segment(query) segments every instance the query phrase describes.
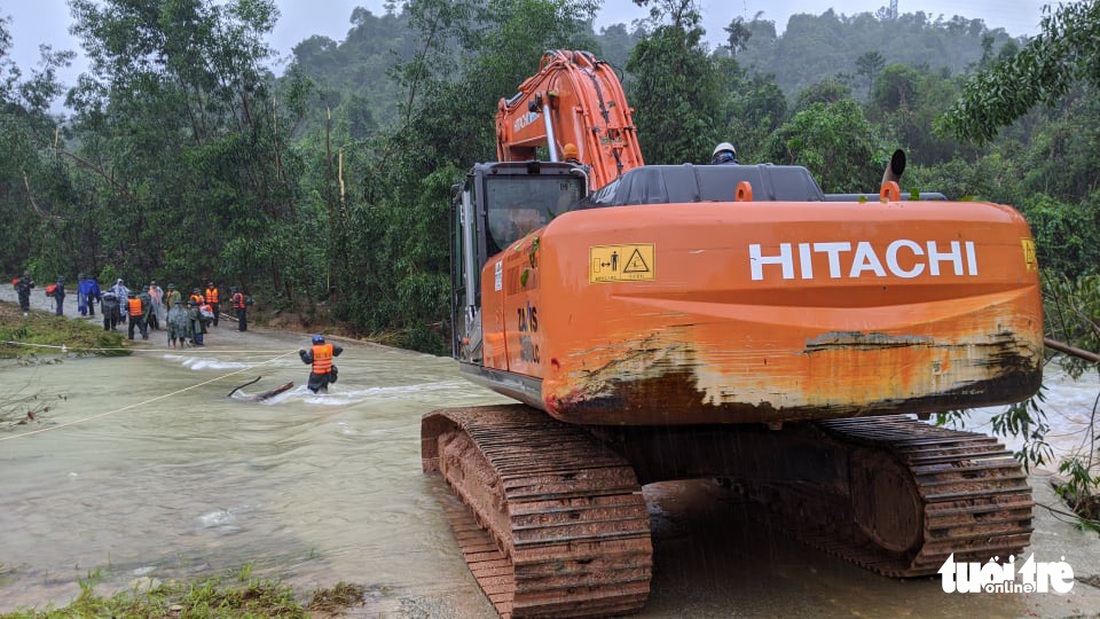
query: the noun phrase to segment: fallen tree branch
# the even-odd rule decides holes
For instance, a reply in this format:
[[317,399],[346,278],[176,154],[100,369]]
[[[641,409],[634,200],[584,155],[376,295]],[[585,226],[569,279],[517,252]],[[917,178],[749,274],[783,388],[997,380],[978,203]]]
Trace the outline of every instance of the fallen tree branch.
[[39,207],[33,196],[26,171],[23,171],[23,182],[28,202],[37,214],[42,217],[46,217],[59,220],[62,218],[59,216],[43,212]]
[[253,380],[243,384],[237,387],[230,392],[226,397],[230,397],[239,390],[247,386],[255,383],[262,379],[262,375]]
[[1044,338],[1044,344],[1048,347],[1063,353],[1068,354],[1093,363],[1100,363],[1100,354],[1077,348],[1050,338]]
[[255,402],[263,401],[288,390],[293,387],[293,382],[288,382],[276,388],[266,391],[250,398],[248,400]]

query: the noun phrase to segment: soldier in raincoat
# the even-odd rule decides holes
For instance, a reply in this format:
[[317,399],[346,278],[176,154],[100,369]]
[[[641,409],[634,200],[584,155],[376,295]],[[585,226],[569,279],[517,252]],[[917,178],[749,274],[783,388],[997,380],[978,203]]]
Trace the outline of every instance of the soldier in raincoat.
[[81,272],[78,276],[77,297],[78,310],[82,316],[95,316],[95,304],[101,301],[101,292],[97,281],[93,278],[87,278]]
[[155,320],[153,310],[152,298],[149,289],[149,285],[143,286],[142,292],[138,294],[138,298],[141,300],[143,312],[141,317],[144,329],[142,329],[143,339],[148,339],[148,330]]
[[198,306],[194,301],[188,301],[188,333],[194,346],[203,347],[204,343],[203,335],[204,329],[203,319]]
[[120,322],[121,316],[120,300],[112,287],[101,294],[101,311],[103,318],[103,324],[104,330],[114,331]]
[[167,311],[166,326],[169,346],[175,348],[178,341],[179,348],[185,347],[188,336],[188,330],[190,319],[186,309],[183,305],[182,300],[177,296],[172,307]]
[[[118,278],[115,285],[111,289],[118,301],[120,307],[126,303],[130,295],[130,289],[124,284],[124,280],[122,278]],[[118,323],[126,323],[127,319],[128,313],[120,310]]]
[[157,284],[155,280],[151,280],[149,285],[148,290],[152,303],[152,309],[149,324],[152,329],[159,330],[166,319],[167,306],[165,305],[164,292]]
[[176,301],[182,301],[182,295],[176,288],[174,284],[170,282],[167,286],[167,290],[164,301],[167,308],[171,308],[175,306]]

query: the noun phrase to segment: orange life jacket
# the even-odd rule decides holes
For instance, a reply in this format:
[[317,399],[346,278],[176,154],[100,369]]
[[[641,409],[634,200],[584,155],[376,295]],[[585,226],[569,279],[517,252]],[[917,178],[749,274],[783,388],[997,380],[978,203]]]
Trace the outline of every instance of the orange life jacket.
[[312,372],[316,374],[326,374],[330,372],[333,364],[333,344],[325,343],[312,346],[313,359]]
[[128,305],[129,315],[133,317],[137,317],[142,315],[142,304],[141,299],[137,298],[129,298],[128,301]]
[[215,304],[219,302],[219,296],[217,288],[207,288],[205,292],[206,298],[207,301],[212,304]]
[[231,299],[233,308],[238,309],[242,309],[246,307],[245,299],[244,295],[239,292],[233,295]]
[[192,293],[189,298],[189,301],[194,303],[197,306],[201,305],[205,302],[204,297],[200,294]]

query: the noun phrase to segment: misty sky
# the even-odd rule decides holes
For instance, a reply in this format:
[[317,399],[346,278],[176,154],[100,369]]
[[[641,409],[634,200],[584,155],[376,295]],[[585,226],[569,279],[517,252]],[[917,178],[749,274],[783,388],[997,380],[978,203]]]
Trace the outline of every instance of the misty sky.
[[[80,51],[77,41],[67,33],[71,18],[66,0],[14,0],[0,5],[0,17],[11,17],[10,29],[13,40],[12,58],[27,76],[39,59],[38,46],[44,43],[59,49]],[[363,6],[377,15],[382,14],[383,0],[277,0],[282,15],[269,41],[279,54],[287,56],[295,44],[312,35],[320,34],[341,42],[350,28],[350,16],[354,7]],[[749,21],[760,12],[763,18],[774,21],[781,32],[789,16],[795,13],[821,14],[832,6],[839,13],[851,15],[863,12],[873,12],[888,3],[878,0],[700,0],[707,37],[712,46],[721,41],[725,34],[722,28],[738,15]],[[899,0],[899,13],[923,11],[933,19],[939,16],[949,19],[956,14],[969,18],[982,18],[990,28],[1002,27],[1013,36],[1037,34],[1041,15],[1040,2],[1015,0],[928,0],[920,2]],[[647,11],[636,6],[632,0],[605,0],[596,21],[597,29],[616,23],[628,24],[647,15]],[[62,74],[62,80],[71,86],[86,64],[79,59],[72,69]]]

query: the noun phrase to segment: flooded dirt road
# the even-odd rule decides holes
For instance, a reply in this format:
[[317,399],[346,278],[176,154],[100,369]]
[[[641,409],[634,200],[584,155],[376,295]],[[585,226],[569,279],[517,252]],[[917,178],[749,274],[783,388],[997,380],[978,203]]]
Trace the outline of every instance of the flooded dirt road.
[[[503,398],[462,380],[452,360],[346,341],[338,364],[341,378],[328,395],[312,395],[303,387],[308,370],[295,351],[309,343],[305,335],[256,329],[241,335],[225,320],[208,337],[205,349],[167,350],[162,332],[132,344],[136,354],[124,358],[66,357],[61,363],[0,367],[0,399],[38,394],[45,409],[32,424],[0,426],[0,612],[26,606],[63,605],[79,593],[77,579],[101,569],[101,592],[127,587],[137,578],[164,579],[237,570],[249,563],[257,576],[276,577],[302,591],[346,581],[366,585],[370,598],[354,617],[493,617],[494,613],[466,569],[439,507],[447,492],[439,479],[420,473],[419,417],[436,408],[506,402]],[[655,560],[652,593],[642,617],[806,616],[1055,617],[1100,614],[1100,590],[1084,582],[1100,573],[1100,544],[1095,533],[1081,532],[1037,506],[1032,551],[1036,561],[1067,561],[1078,579],[1069,594],[946,594],[938,579],[899,581],[877,576],[794,542],[788,533],[770,527],[757,510],[709,482],[656,484],[645,488],[654,529]],[[296,383],[291,390],[260,404],[247,398],[288,381]],[[1040,475],[1031,477],[1039,501],[1052,505],[1058,503]],[[263,379],[228,398],[229,390],[258,376]]]

